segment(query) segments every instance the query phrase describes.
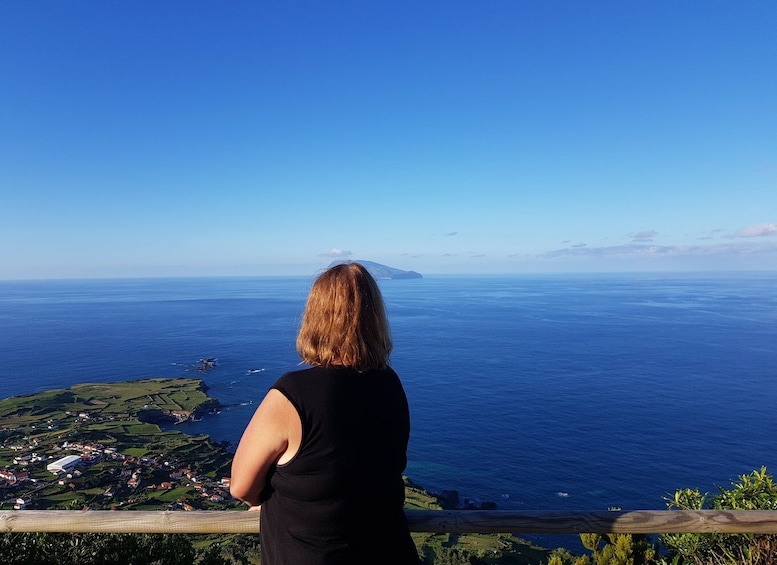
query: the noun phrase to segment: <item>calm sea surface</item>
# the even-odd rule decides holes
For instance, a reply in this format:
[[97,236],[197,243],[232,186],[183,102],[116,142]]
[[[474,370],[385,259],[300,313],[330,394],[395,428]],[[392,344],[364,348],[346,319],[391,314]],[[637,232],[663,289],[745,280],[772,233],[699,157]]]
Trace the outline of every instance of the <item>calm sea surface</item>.
[[[550,511],[665,508],[662,497],[680,487],[698,487],[707,492],[763,465],[777,472],[777,275],[752,274],[729,277],[706,275],[443,277],[381,282],[396,344],[392,362],[404,382],[410,403],[413,426],[407,474],[431,490],[454,489],[474,501],[494,501],[502,509]],[[226,278],[75,281],[0,282],[0,398],[77,384],[154,377],[201,376],[225,407],[219,415],[178,429],[209,433],[216,439],[235,442],[267,389],[283,372],[296,369],[295,334],[312,278]],[[203,357],[218,357],[219,365],[205,375],[193,371],[194,362]]]

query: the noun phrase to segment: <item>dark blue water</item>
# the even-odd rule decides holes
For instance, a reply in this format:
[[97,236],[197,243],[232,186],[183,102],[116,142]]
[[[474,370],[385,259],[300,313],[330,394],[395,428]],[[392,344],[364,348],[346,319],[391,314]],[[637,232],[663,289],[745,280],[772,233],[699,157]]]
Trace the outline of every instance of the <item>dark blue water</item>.
[[[696,486],[709,491],[763,465],[777,471],[777,275],[702,276],[433,277],[417,280],[381,282],[394,334],[393,364],[403,379],[411,405],[413,426],[407,474],[432,490],[455,489],[475,501],[495,501],[501,509],[549,511],[664,508],[662,497],[678,488]],[[295,335],[311,279],[298,278],[0,282],[0,397],[93,382],[153,377],[202,376],[225,407],[221,414],[180,429],[209,432],[216,439],[236,442],[259,401],[278,375],[296,368]],[[191,370],[200,357],[218,357],[219,365],[204,376]]]

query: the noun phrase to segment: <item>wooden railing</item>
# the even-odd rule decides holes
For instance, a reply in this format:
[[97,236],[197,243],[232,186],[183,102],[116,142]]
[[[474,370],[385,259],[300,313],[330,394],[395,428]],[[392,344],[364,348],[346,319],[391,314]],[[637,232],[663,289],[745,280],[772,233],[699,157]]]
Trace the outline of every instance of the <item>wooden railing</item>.
[[[745,510],[711,510],[683,511],[679,510],[571,513],[543,513],[500,511],[440,510],[406,510],[411,532],[459,533],[569,534],[588,533],[621,533],[644,534],[675,533],[740,533],[777,534],[777,511]],[[198,534],[235,533],[254,534],[259,532],[259,514],[255,512],[223,511],[113,511],[21,510],[17,511],[0,511],[0,532],[141,533],[179,533]]]

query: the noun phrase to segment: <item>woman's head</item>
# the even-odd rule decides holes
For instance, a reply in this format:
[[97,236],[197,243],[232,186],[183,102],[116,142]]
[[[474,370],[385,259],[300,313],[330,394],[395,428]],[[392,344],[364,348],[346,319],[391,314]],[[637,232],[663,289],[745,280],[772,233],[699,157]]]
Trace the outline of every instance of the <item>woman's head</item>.
[[356,262],[331,267],[317,278],[310,291],[301,327],[297,339],[297,351],[305,363],[321,366],[347,366],[361,371],[386,368],[392,347],[389,327],[381,294],[376,282],[364,267]]

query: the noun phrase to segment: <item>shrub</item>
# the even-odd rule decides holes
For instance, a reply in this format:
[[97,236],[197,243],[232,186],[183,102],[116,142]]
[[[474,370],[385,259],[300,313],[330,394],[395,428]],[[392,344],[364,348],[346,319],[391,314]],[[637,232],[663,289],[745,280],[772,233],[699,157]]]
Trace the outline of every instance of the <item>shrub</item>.
[[[768,534],[664,534],[660,539],[662,544],[670,550],[670,556],[664,561],[672,564],[725,565],[733,564],[768,565],[777,562],[777,535]],[[764,466],[748,475],[741,475],[738,482],[732,482],[732,488],[727,490],[719,486],[717,495],[710,496],[703,494],[697,489],[680,489],[667,502],[667,507],[685,510],[714,509],[719,510],[777,510],[777,486]]]

